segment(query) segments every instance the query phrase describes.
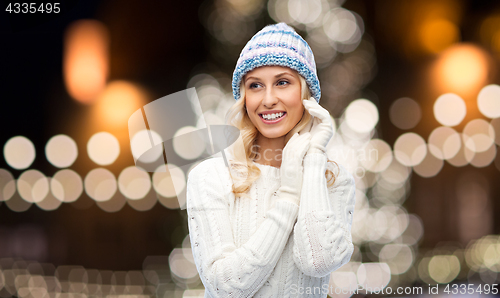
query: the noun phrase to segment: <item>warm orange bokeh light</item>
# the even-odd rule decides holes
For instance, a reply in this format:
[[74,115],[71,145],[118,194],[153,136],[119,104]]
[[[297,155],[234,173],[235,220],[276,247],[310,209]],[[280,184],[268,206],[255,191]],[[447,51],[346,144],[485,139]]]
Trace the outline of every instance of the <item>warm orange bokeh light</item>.
[[479,34],[481,41],[485,46],[490,47],[496,52],[500,52],[500,14],[496,14],[490,16],[483,21],[479,30]]
[[419,35],[422,47],[427,51],[431,53],[438,53],[442,51],[451,45],[459,40],[459,31],[456,25],[448,20],[440,18],[427,20],[423,23],[419,31]]
[[435,64],[433,80],[438,86],[439,93],[451,92],[456,93],[461,96],[469,96],[477,93],[479,89],[487,83],[489,72],[489,58],[483,50],[474,45],[461,43],[452,46],[441,53],[439,58]]
[[98,120],[107,126],[120,127],[127,127],[129,117],[138,109],[147,103],[147,95],[141,88],[131,83],[124,81],[116,81],[109,83],[105,90],[99,95],[97,104],[96,105],[96,111]]
[[383,1],[379,4],[383,7],[385,19],[392,20],[388,22],[381,21],[378,25],[386,32],[390,32],[391,37],[386,40],[389,44],[389,46],[397,50],[402,50],[408,59],[437,54],[453,44],[460,41],[460,33],[458,28],[460,27],[466,7],[461,1],[447,0],[420,0],[416,1]]
[[107,29],[101,22],[94,20],[80,20],[71,24],[66,32],[65,37],[63,68],[65,84],[69,94],[75,99],[83,103],[88,104],[94,102],[97,98],[98,94],[104,89],[108,73],[108,55],[109,35]]

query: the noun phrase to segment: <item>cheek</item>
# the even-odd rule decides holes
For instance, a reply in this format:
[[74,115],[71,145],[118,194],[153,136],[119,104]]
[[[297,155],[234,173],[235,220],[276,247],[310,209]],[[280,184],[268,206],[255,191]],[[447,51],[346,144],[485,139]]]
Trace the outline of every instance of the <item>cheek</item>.
[[290,105],[290,109],[297,114],[302,115],[305,109],[302,102],[300,98],[298,100],[294,100]]
[[300,88],[296,88],[293,93],[293,96],[290,97],[292,100],[291,104],[297,109],[302,110],[304,109],[303,102],[302,104],[301,92]]
[[250,98],[247,96],[245,100],[245,103],[246,109],[249,114],[255,111],[256,111],[257,108],[254,101]]

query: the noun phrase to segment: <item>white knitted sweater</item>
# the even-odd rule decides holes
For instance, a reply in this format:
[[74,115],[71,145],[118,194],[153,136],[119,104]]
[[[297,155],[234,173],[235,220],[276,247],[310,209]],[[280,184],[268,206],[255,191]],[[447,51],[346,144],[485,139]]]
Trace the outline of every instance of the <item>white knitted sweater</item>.
[[303,182],[299,205],[288,200],[280,199],[277,191],[280,186],[280,168],[255,163],[261,169],[261,175],[253,184],[250,190],[251,199],[245,198],[236,199],[232,191],[229,171],[221,157],[206,159],[189,172],[187,187],[187,205],[189,232],[194,259],[199,275],[205,287],[205,297],[326,297],[332,290],[329,286],[330,273],[341,267],[349,261],[353,251],[351,236],[351,227],[355,201],[355,188],[353,176],[342,166],[329,168],[337,176],[333,186],[327,187],[325,172],[327,165],[326,155],[321,153],[314,153],[305,155]]

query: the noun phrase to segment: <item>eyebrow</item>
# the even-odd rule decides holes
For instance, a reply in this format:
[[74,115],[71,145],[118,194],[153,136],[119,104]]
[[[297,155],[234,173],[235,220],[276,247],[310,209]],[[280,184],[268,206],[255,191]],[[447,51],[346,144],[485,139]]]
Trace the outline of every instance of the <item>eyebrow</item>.
[[[285,72],[287,71],[280,73],[275,76],[275,78],[279,78],[285,75],[287,75],[294,76],[289,72]],[[259,79],[258,77],[254,77],[250,76],[250,77],[245,78],[244,82],[245,82],[250,79],[252,78],[255,79]]]

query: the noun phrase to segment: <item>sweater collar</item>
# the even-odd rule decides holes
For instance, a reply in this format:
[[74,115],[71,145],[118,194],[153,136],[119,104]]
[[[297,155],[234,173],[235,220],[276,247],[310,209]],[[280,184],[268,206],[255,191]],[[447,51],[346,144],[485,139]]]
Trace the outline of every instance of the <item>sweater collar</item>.
[[281,177],[280,176],[280,168],[275,167],[270,165],[265,165],[255,162],[253,163],[257,166],[258,166],[261,171],[261,175],[268,177],[269,176],[277,178]]

